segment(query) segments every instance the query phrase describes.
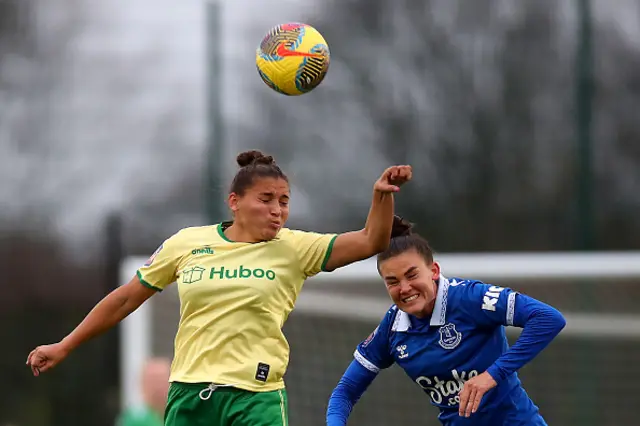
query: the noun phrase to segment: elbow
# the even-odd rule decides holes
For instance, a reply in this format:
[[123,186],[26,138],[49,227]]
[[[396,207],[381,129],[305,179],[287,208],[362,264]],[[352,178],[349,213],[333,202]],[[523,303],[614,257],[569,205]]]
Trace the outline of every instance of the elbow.
[[565,317],[559,311],[555,310],[554,314],[554,318],[557,329],[557,333],[559,334],[566,326],[567,322]]
[[544,317],[546,320],[547,327],[554,337],[558,335],[566,326],[566,320],[562,313],[554,308],[550,308],[545,312]]

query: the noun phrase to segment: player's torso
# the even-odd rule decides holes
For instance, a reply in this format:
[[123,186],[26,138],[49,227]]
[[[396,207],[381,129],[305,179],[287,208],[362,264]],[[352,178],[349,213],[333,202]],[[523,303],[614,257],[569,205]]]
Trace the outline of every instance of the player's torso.
[[183,241],[184,249],[177,268],[176,280],[180,299],[180,322],[175,344],[174,373],[171,380],[188,382],[210,381],[239,385],[245,389],[256,390],[271,386],[281,387],[280,383],[288,362],[289,349],[281,328],[293,307],[304,280],[295,251],[287,241],[278,238],[268,242],[251,244],[228,242],[218,230],[218,236],[206,232],[201,235],[192,235],[188,241]]
[[279,315],[291,309],[303,282],[303,277],[296,264],[295,255],[284,242],[278,241],[250,244],[242,244],[223,242],[209,242],[203,241],[186,254],[179,264],[177,274],[177,282],[183,310],[193,313],[205,310],[211,313],[220,315],[226,312],[237,311],[245,311],[249,313],[270,313]]
[[412,324],[412,328],[404,332],[396,332],[392,335],[389,348],[396,362],[414,382],[418,384],[430,397],[433,404],[443,409],[450,409],[458,406],[459,400],[458,394],[466,381],[482,373],[505,351],[507,346],[503,328],[485,329],[478,329],[471,320],[456,312],[450,305],[445,324],[441,326],[429,326],[428,321]]

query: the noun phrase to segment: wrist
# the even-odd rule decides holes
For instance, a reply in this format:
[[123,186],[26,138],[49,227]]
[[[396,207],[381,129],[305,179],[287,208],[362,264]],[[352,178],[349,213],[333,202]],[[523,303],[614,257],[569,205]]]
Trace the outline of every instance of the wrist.
[[67,337],[63,338],[59,343],[61,348],[63,349],[66,354],[68,354],[74,350],[77,345],[75,345],[68,335]]
[[504,378],[500,368],[497,365],[493,364],[486,371],[486,372],[498,385]]

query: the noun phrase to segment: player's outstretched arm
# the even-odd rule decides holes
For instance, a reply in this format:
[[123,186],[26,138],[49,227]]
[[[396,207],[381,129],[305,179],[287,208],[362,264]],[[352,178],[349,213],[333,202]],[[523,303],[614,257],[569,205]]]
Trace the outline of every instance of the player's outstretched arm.
[[[515,343],[490,366],[487,371],[466,382],[460,395],[459,411],[461,416],[468,417],[477,411],[483,395],[536,357],[561,331],[566,326],[566,321],[561,313],[556,309],[531,297],[498,287],[483,286],[478,288],[484,289],[488,288],[491,294],[500,294],[495,304],[474,303],[473,307],[482,306],[474,315],[477,320],[487,325],[491,324],[521,327],[523,331]],[[513,299],[512,303],[508,303],[509,299]]]
[[141,284],[137,276],[128,283],[113,291],[102,299],[76,328],[60,342],[49,345],[38,346],[28,356],[26,364],[30,366],[35,376],[54,367],[76,348],[83,343],[113,327],[134,311],[145,301],[157,292]]
[[387,168],[375,183],[372,202],[365,226],[362,230],[340,234],[336,239],[330,256],[325,267],[325,271],[331,271],[354,262],[368,258],[384,250],[388,245],[390,240],[393,221],[394,207],[394,193],[399,191],[401,185],[411,180],[412,174],[411,166],[403,165]]
[[378,374],[369,371],[354,359],[348,368],[333,391],[329,400],[326,417],[327,426],[345,426],[349,416],[354,406]]

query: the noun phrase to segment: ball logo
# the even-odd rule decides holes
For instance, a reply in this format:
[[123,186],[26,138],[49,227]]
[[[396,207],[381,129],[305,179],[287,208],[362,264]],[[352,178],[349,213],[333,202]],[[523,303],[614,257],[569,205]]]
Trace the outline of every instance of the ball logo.
[[282,57],[321,57],[322,55],[317,53],[313,53],[303,52],[291,50],[283,43],[279,43],[275,51],[276,55]]

